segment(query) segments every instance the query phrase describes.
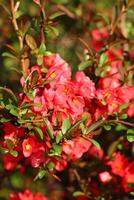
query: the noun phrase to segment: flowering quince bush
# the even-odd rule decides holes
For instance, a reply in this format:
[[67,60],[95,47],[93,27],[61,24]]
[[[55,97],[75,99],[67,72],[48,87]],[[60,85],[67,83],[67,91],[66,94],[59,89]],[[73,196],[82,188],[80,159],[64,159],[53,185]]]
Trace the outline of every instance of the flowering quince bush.
[[[83,55],[84,59],[79,65],[73,78],[71,66],[61,57],[59,53],[53,53],[46,50],[45,42],[45,38],[42,34],[42,25],[41,28],[41,46],[38,48],[33,38],[28,33],[25,37],[26,44],[31,50],[37,61],[34,66],[28,67],[22,65],[23,71],[20,80],[22,90],[16,95],[9,89],[5,87],[0,87],[1,96],[0,107],[0,122],[1,130],[0,149],[2,156],[3,173],[1,177],[5,176],[4,173],[11,174],[17,171],[23,175],[27,173],[27,169],[36,170],[36,174],[33,178],[33,181],[41,181],[43,178],[53,176],[58,182],[62,181],[61,173],[71,170],[67,177],[71,176],[68,188],[58,199],[65,199],[89,200],[96,199],[115,199],[124,198],[125,195],[133,195],[134,185],[134,161],[132,160],[131,151],[134,139],[134,125],[132,119],[134,116],[134,98],[133,73],[134,65],[125,61],[130,61],[134,62],[133,52],[127,52],[128,60],[124,55],[124,45],[109,45],[110,40],[112,44],[112,33],[108,32],[107,28],[96,29],[92,30],[88,39],[89,47],[86,43]],[[45,200],[50,199],[39,192],[33,194],[26,186],[24,192],[16,191],[9,194],[9,200]],[[42,10],[41,18],[44,13],[41,6],[41,2],[37,0],[33,2]],[[112,28],[114,38],[120,43],[120,40]],[[68,197],[68,191],[74,194]],[[14,19],[13,10],[11,11]],[[22,40],[21,36],[17,39]],[[71,188],[70,185],[76,186]],[[120,32],[122,38],[124,39]]]

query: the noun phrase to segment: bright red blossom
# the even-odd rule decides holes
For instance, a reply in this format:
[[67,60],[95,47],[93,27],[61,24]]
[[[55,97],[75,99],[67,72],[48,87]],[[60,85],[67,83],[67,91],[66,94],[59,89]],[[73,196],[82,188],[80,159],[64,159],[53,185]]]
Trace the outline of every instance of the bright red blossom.
[[48,200],[48,198],[44,196],[39,192],[35,195],[33,195],[31,191],[27,190],[26,189],[23,193],[19,192],[18,194],[12,194],[11,192],[10,196],[10,200]]

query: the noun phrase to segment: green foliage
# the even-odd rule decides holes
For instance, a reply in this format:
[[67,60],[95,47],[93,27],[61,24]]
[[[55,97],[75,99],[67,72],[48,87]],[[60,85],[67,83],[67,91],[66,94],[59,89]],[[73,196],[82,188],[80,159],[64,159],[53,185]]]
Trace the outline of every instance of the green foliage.
[[61,129],[62,129],[62,133],[64,134],[70,129],[71,125],[70,120],[68,118],[63,121]]
[[127,140],[130,142],[134,142],[134,128],[132,129],[128,129],[127,132]]

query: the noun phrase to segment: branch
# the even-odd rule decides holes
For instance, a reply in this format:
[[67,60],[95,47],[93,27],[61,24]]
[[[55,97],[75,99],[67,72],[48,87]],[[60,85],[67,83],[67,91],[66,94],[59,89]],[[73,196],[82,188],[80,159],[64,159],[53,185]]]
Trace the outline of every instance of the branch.
[[[128,72],[134,69],[134,65],[130,66],[125,70]],[[106,77],[106,78],[111,77],[115,75],[119,74],[119,72],[116,72],[107,76]]]
[[44,43],[44,45],[46,40],[45,37],[44,29],[45,21],[45,14],[44,10],[45,4],[45,0],[41,0],[43,1],[40,3],[40,14],[41,18],[40,25],[40,35],[41,43]]
[[20,49],[24,48],[23,47],[23,37],[22,36],[18,34],[19,29],[18,24],[16,18],[16,12],[19,6],[17,3],[17,6],[15,5],[14,0],[10,0],[11,7],[12,21],[13,26],[15,31],[16,31],[18,38],[20,46]]
[[129,126],[134,127],[134,123],[127,122],[122,120],[116,119],[118,120],[111,120],[108,122],[115,123],[121,123],[121,124]]

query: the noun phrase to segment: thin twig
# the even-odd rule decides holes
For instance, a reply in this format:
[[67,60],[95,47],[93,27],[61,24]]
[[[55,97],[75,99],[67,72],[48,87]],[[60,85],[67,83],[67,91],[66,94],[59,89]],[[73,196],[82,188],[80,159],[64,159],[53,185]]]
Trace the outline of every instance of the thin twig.
[[17,33],[20,47],[21,50],[23,47],[23,37],[20,37],[22,36],[18,34],[19,29],[15,14],[16,14],[16,7],[14,1],[15,0],[10,0],[11,6],[12,21],[12,22],[14,29],[16,32]]
[[115,123],[119,123],[129,126],[134,127],[134,123],[127,122],[122,120],[116,119],[118,120],[111,120],[108,122]]
[[[128,72],[134,69],[134,65],[131,66],[126,69],[127,73]],[[116,72],[107,76],[106,77],[106,78],[111,77],[115,75],[119,74],[119,72]]]
[[46,40],[45,37],[44,29],[45,21],[45,14],[44,10],[45,4],[45,0],[43,0],[40,5],[40,14],[41,18],[40,25],[40,35],[41,43],[44,43],[44,45]]

